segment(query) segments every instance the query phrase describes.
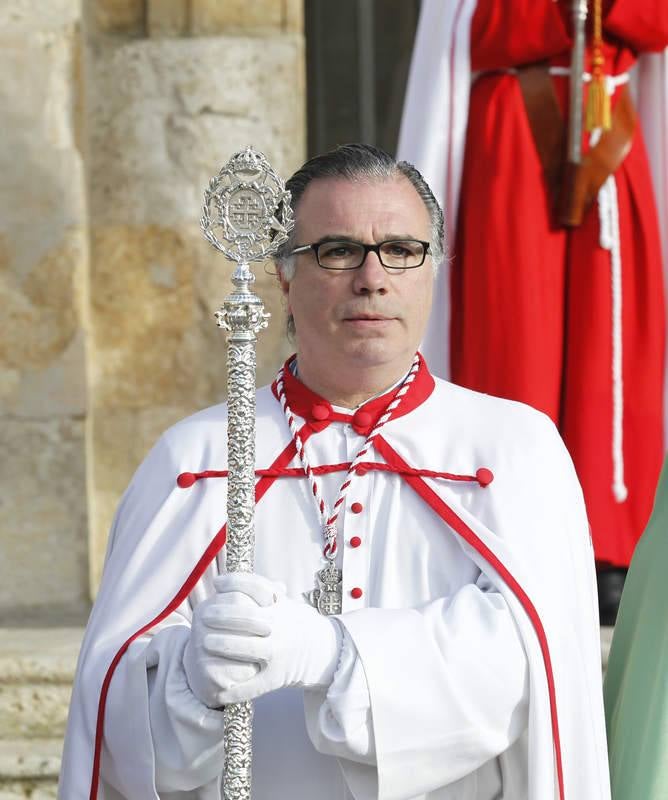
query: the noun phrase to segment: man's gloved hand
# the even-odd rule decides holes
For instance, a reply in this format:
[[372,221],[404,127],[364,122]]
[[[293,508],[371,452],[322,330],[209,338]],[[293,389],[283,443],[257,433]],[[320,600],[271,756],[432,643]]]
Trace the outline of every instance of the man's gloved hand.
[[283,587],[259,575],[240,573],[222,575],[213,580],[220,598],[229,598],[229,602],[211,604],[204,615],[207,631],[203,644],[208,656],[260,667],[255,677],[226,684],[216,698],[219,704],[229,704],[253,699],[276,689],[296,685],[304,687],[327,686],[331,683],[338,663],[342,639],[341,628],[336,620],[323,616],[311,606],[287,597]]
[[188,685],[199,701],[211,708],[218,708],[223,704],[219,699],[220,693],[239,682],[247,681],[259,671],[256,663],[231,660],[209,652],[207,646],[207,637],[219,633],[218,629],[210,627],[206,621],[211,614],[216,620],[227,613],[231,603],[237,609],[244,604],[255,606],[254,602],[245,595],[236,596],[215,594],[196,606],[194,610],[191,625],[190,638],[184,650],[183,665]]

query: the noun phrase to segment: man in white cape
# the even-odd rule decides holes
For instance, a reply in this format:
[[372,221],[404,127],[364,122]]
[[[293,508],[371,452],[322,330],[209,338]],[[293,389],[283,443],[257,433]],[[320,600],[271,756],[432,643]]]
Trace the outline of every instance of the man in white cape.
[[[223,705],[254,700],[253,797],[332,800],[494,800],[609,800],[593,559],[582,495],[569,458],[551,421],[524,405],[470,392],[433,377],[417,350],[431,303],[435,265],[442,259],[443,213],[417,170],[368,145],[348,145],[307,162],[289,181],[297,227],[276,262],[298,348],[272,384],[257,393],[256,575],[225,575],[226,405],[205,409],[168,430],[140,466],[120,504],[112,530],[102,582],[81,651],[70,712],[60,787],[61,800],[220,799],[223,767]],[[323,568],[339,570],[340,611],[335,601],[320,579]],[[569,575],[569,594],[561,592],[563,575]]]

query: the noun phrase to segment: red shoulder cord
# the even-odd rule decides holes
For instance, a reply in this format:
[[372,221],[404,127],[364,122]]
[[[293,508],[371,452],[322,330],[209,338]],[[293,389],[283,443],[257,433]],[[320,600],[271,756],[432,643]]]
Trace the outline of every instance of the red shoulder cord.
[[[398,474],[403,476],[408,475],[431,478],[441,478],[449,481],[464,482],[477,482],[482,489],[486,487],[493,481],[494,476],[491,470],[485,467],[479,468],[474,475],[469,475],[414,468],[407,466],[399,466],[393,464],[363,461],[357,464],[355,468],[355,474],[361,476],[373,471],[380,471]],[[198,480],[213,478],[228,478],[228,470],[206,470],[199,472],[184,472],[178,475],[177,483],[180,488],[191,488]],[[300,466],[292,468],[284,467],[273,467],[266,469],[259,469],[255,471],[256,476],[263,478],[303,478],[308,476],[304,468]],[[312,472],[317,475],[321,475],[338,472],[347,472],[350,468],[352,462],[343,462],[335,464],[331,464],[311,467]]]

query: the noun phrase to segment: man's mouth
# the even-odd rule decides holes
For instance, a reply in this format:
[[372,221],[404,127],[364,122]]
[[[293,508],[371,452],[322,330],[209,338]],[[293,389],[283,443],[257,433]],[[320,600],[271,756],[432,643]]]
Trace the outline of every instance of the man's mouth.
[[374,332],[379,333],[389,330],[393,325],[397,318],[378,314],[362,313],[344,317],[343,323],[349,330],[354,331],[360,334]]
[[367,313],[362,313],[358,314],[355,314],[344,317],[344,321],[357,321],[380,322],[390,321],[396,318],[379,314]]

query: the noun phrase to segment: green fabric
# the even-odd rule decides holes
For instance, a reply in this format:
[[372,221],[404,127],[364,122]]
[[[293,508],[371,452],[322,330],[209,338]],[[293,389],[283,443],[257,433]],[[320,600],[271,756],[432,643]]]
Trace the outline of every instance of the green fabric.
[[667,800],[668,795],[668,458],[664,463],[650,522],[636,548],[626,581],[612,643],[604,690],[613,800]]

